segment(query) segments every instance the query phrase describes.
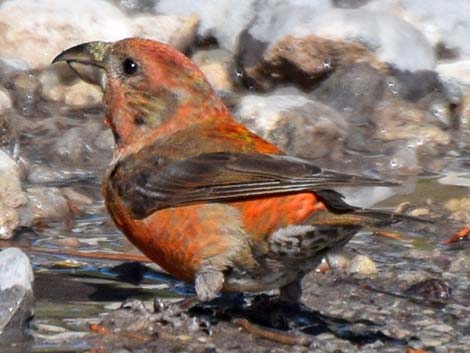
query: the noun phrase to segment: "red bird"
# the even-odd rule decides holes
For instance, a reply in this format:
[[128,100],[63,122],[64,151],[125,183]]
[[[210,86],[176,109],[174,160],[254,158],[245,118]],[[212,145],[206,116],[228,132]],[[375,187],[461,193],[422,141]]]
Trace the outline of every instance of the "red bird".
[[92,42],[79,45],[62,52],[53,62],[65,61],[86,81],[100,85],[104,92],[105,121],[113,131],[116,143],[114,159],[104,180],[103,191],[108,211],[116,224],[133,244],[164,269],[179,279],[194,283],[199,300],[210,300],[222,291],[241,291],[256,292],[279,288],[282,299],[298,301],[301,295],[300,281],[304,275],[314,268],[329,251],[343,246],[361,227],[396,218],[383,212],[360,209],[346,204],[339,193],[332,190],[336,187],[374,185],[387,186],[392,184],[379,180],[324,170],[303,159],[287,156],[274,145],[258,136],[236,121],[198,68],[184,55],[168,45],[150,40],[131,38],[112,43]]

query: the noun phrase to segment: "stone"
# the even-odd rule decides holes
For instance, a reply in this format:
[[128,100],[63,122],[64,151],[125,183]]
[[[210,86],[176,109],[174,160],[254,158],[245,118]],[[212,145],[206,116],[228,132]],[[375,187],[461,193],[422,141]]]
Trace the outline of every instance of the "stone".
[[325,105],[302,95],[297,90],[275,91],[268,95],[248,95],[242,98],[235,112],[235,116],[252,131],[275,144],[287,153],[306,158],[318,158],[330,155],[342,148],[342,141],[346,134],[347,124],[344,118],[337,112]]
[[432,279],[427,279],[412,285],[404,291],[406,294],[414,297],[416,296],[421,297],[428,300],[445,300],[451,298],[451,289],[449,285],[445,282],[439,279],[431,278]]
[[12,108],[13,105],[12,100],[7,90],[2,87],[0,87],[0,115],[6,114],[5,113],[6,111]]
[[402,70],[416,71],[421,70],[432,70],[435,66],[435,57],[433,49],[425,37],[413,27],[399,18],[382,13],[360,9],[328,9],[321,11],[315,11],[305,6],[295,6],[295,4],[286,4],[274,8],[261,11],[240,36],[239,56],[244,72],[250,82],[264,89],[269,88],[270,82],[287,77],[314,80],[341,66],[365,61],[377,69],[386,69],[385,63]]
[[15,161],[6,153],[0,149],[0,185],[3,185],[0,189],[0,239],[10,239],[14,234],[16,228],[21,225],[20,218],[18,212],[20,208],[26,204],[28,200],[26,195],[23,191],[21,185],[20,173],[19,168]]
[[151,15],[138,15],[130,17],[108,1],[100,0],[84,0],[77,2],[66,2],[59,0],[12,0],[2,2],[0,6],[0,57],[14,58],[23,60],[33,69],[47,66],[58,53],[72,46],[85,42],[98,40],[113,41],[130,37],[144,37],[167,42],[183,50],[190,44],[197,28],[197,20],[193,17],[174,17]]
[[374,118],[375,125],[381,127],[375,132],[375,137],[384,140],[389,141],[401,139],[417,140],[420,145],[426,144],[427,148],[431,145],[448,145],[451,141],[451,135],[437,126],[430,123],[425,111],[408,102],[398,99],[392,98],[381,101],[376,107],[374,114]]
[[233,91],[234,87],[232,80],[232,76],[235,72],[234,63],[234,56],[230,51],[223,49],[211,49],[207,50],[201,50],[196,52],[191,59],[199,68],[204,74],[214,89],[219,92],[227,92]]
[[26,190],[29,200],[29,210],[32,215],[32,222],[35,223],[39,221],[50,220],[59,220],[64,218],[69,215],[69,208],[66,199],[59,188],[51,187],[31,187]]
[[461,61],[449,62],[445,62],[440,64],[436,66],[436,71],[447,90],[450,98],[452,101],[457,102],[461,96],[470,94],[470,60],[459,60]]
[[361,125],[367,124],[371,122],[371,116],[377,103],[382,99],[385,90],[386,76],[381,72],[365,63],[359,63],[340,67],[324,80],[312,91],[312,95],[323,103],[330,106],[347,117],[352,124]]
[[455,258],[450,264],[448,270],[448,271],[454,273],[468,273],[470,270],[470,255],[462,254],[461,254]]
[[470,93],[462,97],[459,103],[459,104],[458,108],[456,112],[457,116],[457,122],[459,130],[466,133],[470,132]]
[[463,57],[470,57],[470,44],[468,40],[470,36],[470,5],[468,0],[452,0],[452,7],[447,0],[434,0],[431,7],[427,1],[419,0],[374,0],[365,6],[366,9],[389,13],[397,16],[410,23],[422,33],[434,47],[440,45],[449,50],[456,51],[458,56]]
[[444,204],[444,208],[451,212],[450,218],[457,221],[461,222],[466,223],[470,222],[470,197],[464,197],[462,198],[453,198],[449,200]]
[[20,342],[27,335],[25,331],[34,313],[34,301],[32,285],[33,283],[33,271],[28,257],[20,250],[16,248],[8,248],[0,252],[0,341],[4,344],[8,342]]
[[89,84],[81,80],[80,79],[77,83],[71,86],[67,87],[64,93],[64,100],[65,104],[75,107],[83,107],[94,106],[98,105],[102,103],[102,92],[100,88],[94,85]]
[[195,16],[167,16],[141,15],[133,18],[132,27],[137,35],[170,44],[174,47],[182,51],[186,50],[193,42],[195,38],[197,29],[199,24],[199,19]]
[[435,71],[427,70],[421,70],[412,72],[408,71],[403,71],[395,69],[391,69],[386,81],[389,91],[393,94],[397,95],[405,100],[413,102],[417,102],[421,99],[433,93],[441,93],[444,97],[446,93],[445,88],[438,75]]
[[360,275],[371,276],[377,274],[378,272],[377,268],[374,261],[369,257],[365,255],[356,255],[351,261],[346,271],[350,274],[356,274]]

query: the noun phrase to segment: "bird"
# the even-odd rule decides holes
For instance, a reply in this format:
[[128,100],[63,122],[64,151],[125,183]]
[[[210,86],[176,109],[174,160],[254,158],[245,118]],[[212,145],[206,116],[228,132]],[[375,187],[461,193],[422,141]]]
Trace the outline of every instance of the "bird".
[[189,58],[169,45],[149,39],[127,38],[114,42],[95,41],[80,44],[65,50],[55,57],[52,63],[65,62],[85,81],[100,86],[103,91],[104,121],[112,130],[115,142],[114,156],[104,177],[102,189],[107,210],[116,225],[132,243],[154,262],[176,278],[193,284],[199,301],[209,301],[224,292],[261,292],[279,289],[279,299],[295,303],[299,302],[302,294],[301,279],[318,265],[327,254],[342,247],[363,227],[379,225],[400,220],[402,216],[384,211],[356,207],[346,203],[342,194],[334,189],[341,187],[394,186],[398,183],[320,168],[308,160],[288,155],[273,144],[257,135],[235,119],[203,74]]

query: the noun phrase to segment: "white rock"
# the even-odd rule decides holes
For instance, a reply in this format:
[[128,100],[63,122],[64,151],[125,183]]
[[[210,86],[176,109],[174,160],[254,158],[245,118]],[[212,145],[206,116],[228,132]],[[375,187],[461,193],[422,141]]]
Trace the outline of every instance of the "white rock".
[[9,248],[0,252],[0,337],[3,347],[9,347],[8,342],[20,342],[25,334],[26,327],[34,312],[34,300],[32,291],[33,275],[31,264],[28,257],[20,250],[16,248]]
[[15,161],[6,153],[0,150],[0,185],[2,186],[0,189],[0,239],[8,239],[12,237],[14,231],[20,224],[18,213],[18,209],[27,203],[27,198],[21,187],[20,171]]
[[0,291],[17,286],[22,287],[30,291],[32,290],[33,274],[29,258],[20,250],[16,248],[8,248],[0,252]]
[[195,16],[164,16],[142,15],[140,16],[136,16],[133,20],[133,26],[135,33],[138,36],[140,32],[144,37],[170,44],[179,50],[183,50],[192,44],[195,37],[199,22],[198,18]]
[[98,40],[113,41],[128,37],[139,36],[165,41],[178,45],[187,45],[190,39],[184,40],[182,36],[194,36],[190,29],[196,30],[196,21],[190,18],[187,26],[183,25],[185,19],[177,18],[168,18],[157,16],[137,16],[133,18],[129,17],[118,8],[105,0],[82,0],[73,2],[58,0],[11,0],[3,2],[0,6],[0,57],[20,58],[28,63],[31,68],[36,68],[48,65],[55,56],[66,48],[85,42]]
[[450,62],[444,63],[437,65],[436,70],[440,78],[445,85],[451,96],[461,96],[470,93],[470,60],[464,60],[462,61]]
[[235,52],[237,47],[238,37],[241,31],[252,21],[255,16],[263,18],[263,10],[270,11],[281,6],[281,9],[286,2],[290,6],[304,6],[308,8],[311,13],[332,7],[331,0],[292,0],[288,1],[278,0],[246,0],[242,1],[232,0],[200,0],[196,1],[188,0],[181,0],[177,1],[169,0],[161,0],[155,5],[155,10],[160,13],[175,15],[197,15],[201,22],[198,30],[198,34],[203,37],[215,37],[218,41],[220,46]]
[[251,36],[263,42],[269,43],[272,48],[280,39],[290,35],[295,38],[300,38],[313,35],[326,39],[346,42],[350,41],[359,43],[370,49],[381,61],[391,64],[402,70],[432,70],[435,65],[435,57],[433,49],[426,37],[407,22],[396,17],[383,13],[361,9],[332,9],[321,11],[314,11],[304,6],[293,6],[288,3],[273,10],[267,9],[259,13],[257,18],[249,28],[249,32]]
[[7,110],[11,109],[12,107],[12,101],[10,96],[7,90],[6,90],[2,87],[0,87],[0,114],[2,114]]
[[433,45],[443,43],[448,49],[458,49],[459,53],[462,57],[470,58],[470,1],[466,0],[453,0],[450,2],[447,0],[433,0],[432,4],[427,0],[376,0],[369,3],[365,8],[381,11],[386,11],[394,14],[404,19],[412,24],[422,32]]
[[291,109],[300,107],[310,102],[310,99],[301,95],[287,94],[273,94],[268,96],[260,95],[250,95],[244,96],[241,100],[237,114],[243,122],[252,127],[254,131],[265,131],[270,134],[277,126],[278,121],[280,120],[284,111]]

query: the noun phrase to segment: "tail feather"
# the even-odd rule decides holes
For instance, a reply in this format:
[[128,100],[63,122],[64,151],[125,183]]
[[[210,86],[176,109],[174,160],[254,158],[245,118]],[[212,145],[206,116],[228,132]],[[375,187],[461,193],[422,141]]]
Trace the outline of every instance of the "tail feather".
[[372,219],[377,220],[379,224],[387,225],[401,221],[407,221],[423,223],[434,223],[433,221],[425,218],[412,216],[394,212],[389,210],[373,209],[361,208],[350,205],[345,202],[341,194],[333,190],[321,190],[315,192],[325,204],[329,210],[335,213],[352,213],[368,217]]

